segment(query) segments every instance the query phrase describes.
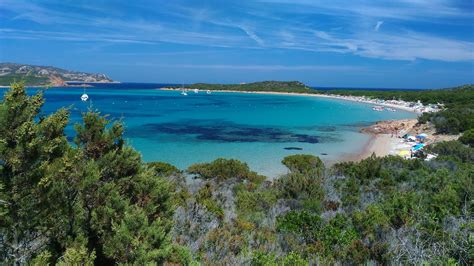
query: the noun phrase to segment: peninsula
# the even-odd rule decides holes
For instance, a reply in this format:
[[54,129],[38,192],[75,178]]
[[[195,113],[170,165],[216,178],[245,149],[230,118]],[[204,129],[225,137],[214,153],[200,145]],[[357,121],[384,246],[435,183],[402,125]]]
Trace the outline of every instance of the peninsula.
[[[188,85],[186,89],[210,90],[213,91],[229,91],[252,92],[273,92],[296,93],[316,93],[316,91],[303,83],[298,81],[262,81],[260,82],[247,83],[235,84],[220,84],[198,83]],[[182,89],[178,86],[168,88],[171,89]]]
[[0,63],[0,86],[9,86],[12,82],[19,81],[23,81],[26,86],[67,86],[76,83],[106,83],[115,82],[105,74],[95,73],[89,73],[67,70],[50,66],[43,66],[23,64],[13,63]]

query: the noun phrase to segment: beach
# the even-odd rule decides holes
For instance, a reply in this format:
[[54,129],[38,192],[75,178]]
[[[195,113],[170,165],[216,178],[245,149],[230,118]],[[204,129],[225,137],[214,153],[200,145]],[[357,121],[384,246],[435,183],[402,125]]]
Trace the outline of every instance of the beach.
[[[410,112],[421,114],[423,112],[418,109],[403,105],[398,104],[386,103],[377,102],[377,100],[369,99],[363,99],[362,97],[350,96],[337,95],[333,95],[314,93],[305,93],[285,92],[263,91],[249,91],[227,90],[212,90],[211,93],[236,93],[257,94],[280,95],[303,96],[316,97],[329,98],[341,100],[371,104],[387,107],[393,108]],[[163,90],[180,91],[184,89],[180,88],[157,88],[157,90]],[[184,88],[185,90],[189,90],[188,88]]]
[[[348,154],[343,156],[337,160],[330,160],[329,164],[345,161],[359,161],[367,158],[374,154],[377,156],[398,155],[400,151],[409,149],[408,145],[402,141],[400,137],[409,132],[420,131],[420,129],[414,129],[417,123],[417,119],[402,119],[400,120],[380,121],[369,127],[362,129],[361,132],[369,135],[370,138],[360,151],[360,152]],[[326,98],[371,104],[398,109],[419,114],[423,113],[416,109],[406,106],[387,103],[383,103],[375,102],[378,100],[364,100],[359,97],[320,94],[300,93],[283,92],[261,91],[246,91],[224,90],[212,90],[212,93],[237,93],[258,94],[281,95],[319,97]],[[159,90],[174,90],[178,91],[183,89],[167,88],[162,88]]]

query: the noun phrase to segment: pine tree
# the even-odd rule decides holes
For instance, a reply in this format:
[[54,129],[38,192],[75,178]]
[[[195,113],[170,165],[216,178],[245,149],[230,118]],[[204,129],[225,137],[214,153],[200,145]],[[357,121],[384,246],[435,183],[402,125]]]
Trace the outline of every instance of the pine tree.
[[3,237],[1,258],[5,261],[15,263],[25,263],[36,250],[41,248],[45,243],[47,238],[45,230],[41,230],[41,219],[44,209],[43,198],[38,189],[38,185],[44,175],[47,165],[60,157],[68,146],[64,131],[68,118],[68,111],[63,109],[46,117],[40,115],[40,109],[44,102],[41,91],[33,96],[28,96],[22,84],[16,82],[5,95],[0,105],[0,161],[1,181],[4,191],[2,197],[3,208],[0,223],[0,233]]
[[76,125],[77,134],[74,147],[68,143],[63,131],[68,123],[68,112],[64,108],[46,118],[39,113],[44,101],[41,93],[28,97],[23,84],[13,84],[12,89],[6,93],[0,107],[0,198],[1,260],[11,263],[49,263],[112,264],[118,263],[133,264],[163,263],[173,250],[169,234],[171,227],[173,189],[169,181],[155,174],[153,169],[142,162],[140,154],[125,144],[123,137],[123,126],[119,123],[110,124],[108,119],[95,112],[83,113],[83,124]]

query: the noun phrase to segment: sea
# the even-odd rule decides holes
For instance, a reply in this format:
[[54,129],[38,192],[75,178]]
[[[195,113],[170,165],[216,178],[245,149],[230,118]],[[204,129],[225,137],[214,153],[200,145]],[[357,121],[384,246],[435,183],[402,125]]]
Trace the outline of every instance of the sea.
[[[252,170],[273,178],[288,171],[280,162],[286,156],[294,154],[311,154],[319,157],[326,162],[333,162],[360,152],[369,140],[369,136],[359,133],[360,129],[381,120],[415,118],[416,114],[400,110],[396,112],[376,112],[371,109],[372,105],[350,101],[306,96],[238,93],[230,92],[195,93],[190,91],[186,97],[179,91],[166,91],[158,89],[174,84],[126,83],[93,84],[94,87],[57,87],[49,88],[44,91],[45,103],[41,111],[45,116],[63,107],[70,109],[70,122],[65,132],[71,141],[75,135],[73,124],[81,122],[81,115],[89,110],[98,111],[113,120],[122,122],[125,126],[125,137],[128,143],[141,153],[146,162],[159,161],[170,163],[183,170],[195,163],[209,162],[218,158],[232,158],[246,162]],[[28,88],[29,95],[35,93],[40,88]],[[82,101],[80,96],[85,93],[90,97],[87,101]],[[3,94],[7,89],[1,89]]]

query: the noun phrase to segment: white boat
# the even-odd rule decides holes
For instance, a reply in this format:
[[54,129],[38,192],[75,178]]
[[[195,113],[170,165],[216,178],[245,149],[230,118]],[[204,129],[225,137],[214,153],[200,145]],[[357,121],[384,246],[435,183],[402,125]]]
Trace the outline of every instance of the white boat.
[[81,97],[81,100],[85,102],[86,101],[88,100],[89,96],[88,95],[84,93]]
[[81,96],[81,100],[84,101],[84,102],[88,100],[89,97],[86,93],[86,89],[84,85],[83,90],[84,90],[82,95]]
[[199,89],[194,89],[194,91],[193,89],[194,93],[197,93],[195,94],[199,93]]
[[207,94],[211,94],[211,91],[209,90],[206,91]]
[[383,111],[384,109],[384,107],[382,106],[374,106],[373,105],[372,110],[377,111]]
[[183,82],[182,86],[181,90],[182,89],[181,95],[186,96],[188,95],[186,89],[184,89],[184,84]]
[[391,112],[396,112],[396,109],[388,107],[385,109]]

